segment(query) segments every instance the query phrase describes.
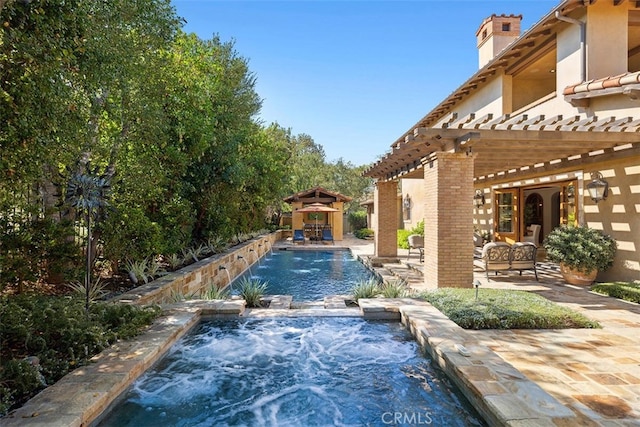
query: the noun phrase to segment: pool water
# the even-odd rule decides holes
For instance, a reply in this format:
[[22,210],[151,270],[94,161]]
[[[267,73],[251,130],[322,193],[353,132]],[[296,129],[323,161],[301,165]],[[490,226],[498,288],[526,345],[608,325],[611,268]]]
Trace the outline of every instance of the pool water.
[[158,365],[138,379],[100,426],[348,426],[421,425],[444,426],[482,426],[486,425],[465,400],[454,391],[447,377],[426,358],[408,332],[400,324],[365,321],[359,318],[330,318],[316,317],[212,321],[204,322],[174,346]]
[[255,264],[232,283],[232,291],[243,278],[258,279],[269,283],[265,294],[272,295],[291,295],[294,301],[314,301],[323,299],[326,295],[349,294],[357,283],[372,278],[372,273],[362,263],[351,255],[350,251],[340,250],[298,250],[281,250],[271,252],[259,262]]

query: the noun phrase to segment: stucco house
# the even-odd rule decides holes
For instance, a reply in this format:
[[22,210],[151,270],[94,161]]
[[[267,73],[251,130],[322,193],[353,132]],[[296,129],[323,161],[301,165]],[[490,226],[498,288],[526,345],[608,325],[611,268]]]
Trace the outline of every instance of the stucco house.
[[[614,266],[598,276],[598,280],[640,280],[640,3],[621,0],[567,0],[561,2],[523,34],[520,29],[521,15],[491,15],[481,23],[476,33],[480,68],[417,123],[398,137],[386,154],[364,173],[376,179],[372,215],[376,256],[382,258],[397,258],[396,231],[399,227],[411,228],[419,220],[425,220],[425,285],[431,287],[472,287],[473,229],[489,232],[494,240],[512,242],[523,240],[531,223],[541,225],[538,243],[559,224],[576,223],[603,230],[617,239],[618,249]],[[592,199],[590,187],[607,184],[606,199]]]

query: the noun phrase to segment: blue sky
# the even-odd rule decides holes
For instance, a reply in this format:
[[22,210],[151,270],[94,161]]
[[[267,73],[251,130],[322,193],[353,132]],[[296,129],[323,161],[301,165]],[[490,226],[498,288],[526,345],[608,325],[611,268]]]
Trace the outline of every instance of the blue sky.
[[171,0],[178,14],[186,20],[185,31],[196,33],[201,39],[210,39],[217,33],[223,41],[234,40],[237,53],[248,60],[250,69],[257,79],[256,89],[263,101],[260,119],[266,126],[274,121],[298,134],[308,134],[324,148],[328,162],[343,159],[357,165],[373,163],[388,150],[392,143],[472,75],[479,68],[475,34],[482,20],[493,14],[523,14],[522,27],[525,32],[560,2],[556,0],[501,1],[461,0],[366,1],[324,0],[275,1],[261,0]]

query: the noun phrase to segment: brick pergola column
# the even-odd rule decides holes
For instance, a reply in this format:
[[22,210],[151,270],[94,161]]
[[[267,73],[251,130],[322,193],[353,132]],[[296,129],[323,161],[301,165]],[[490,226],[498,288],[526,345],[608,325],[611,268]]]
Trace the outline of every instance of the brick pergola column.
[[397,191],[398,185],[396,181],[384,182],[376,182],[376,190],[374,193],[374,209],[377,219],[374,230],[375,252],[375,256],[379,258],[393,258],[397,257],[397,227],[398,221],[397,198]]
[[473,190],[474,156],[463,153],[454,153],[438,152],[424,162],[425,213],[424,224],[425,235],[424,280],[425,286],[429,288],[452,287],[472,288],[473,272]]

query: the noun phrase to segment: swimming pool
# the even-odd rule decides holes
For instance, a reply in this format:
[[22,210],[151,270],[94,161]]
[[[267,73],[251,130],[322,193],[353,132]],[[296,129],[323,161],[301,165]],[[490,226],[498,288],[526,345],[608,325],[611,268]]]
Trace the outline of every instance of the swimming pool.
[[274,250],[236,279],[231,286],[244,278],[250,278],[268,282],[268,287],[265,293],[271,295],[291,295],[294,301],[309,301],[322,300],[326,295],[349,294],[354,286],[359,282],[373,277],[373,273],[357,259],[353,257],[350,251],[341,250]]
[[190,334],[176,344],[157,366],[138,379],[115,408],[98,426],[296,426],[424,425],[445,426],[482,426],[486,425],[465,400],[454,391],[445,375],[435,368],[406,330],[400,324],[372,322],[357,318],[329,318],[315,317],[235,320],[203,322]]

